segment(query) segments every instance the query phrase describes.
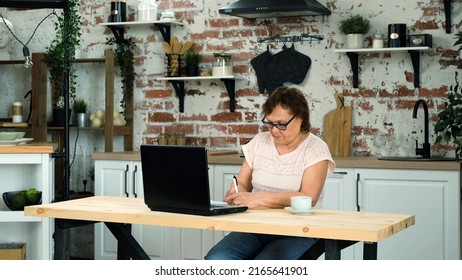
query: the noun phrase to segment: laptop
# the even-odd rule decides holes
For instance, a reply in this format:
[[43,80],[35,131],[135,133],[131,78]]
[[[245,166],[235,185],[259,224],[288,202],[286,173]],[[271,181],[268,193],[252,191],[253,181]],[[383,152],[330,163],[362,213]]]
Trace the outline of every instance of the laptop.
[[224,203],[218,203],[215,205],[211,205],[208,171],[207,150],[205,147],[188,146],[170,146],[142,144],[140,148],[143,182],[145,204],[153,211],[159,211],[209,216],[216,215],[221,215],[246,211],[248,207],[231,205]]

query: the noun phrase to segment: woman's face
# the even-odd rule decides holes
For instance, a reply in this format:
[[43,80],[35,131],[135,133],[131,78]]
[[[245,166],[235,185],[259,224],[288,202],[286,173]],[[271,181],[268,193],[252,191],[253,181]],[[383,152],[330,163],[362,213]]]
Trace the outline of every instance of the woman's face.
[[294,115],[288,110],[284,109],[278,104],[269,115],[266,115],[265,121],[268,121],[274,124],[285,124],[290,123],[286,126],[286,130],[281,130],[274,126],[272,128],[268,128],[269,131],[274,138],[275,144],[280,145],[289,144],[295,141],[298,141],[299,134],[301,130],[301,120],[298,116],[293,119]]

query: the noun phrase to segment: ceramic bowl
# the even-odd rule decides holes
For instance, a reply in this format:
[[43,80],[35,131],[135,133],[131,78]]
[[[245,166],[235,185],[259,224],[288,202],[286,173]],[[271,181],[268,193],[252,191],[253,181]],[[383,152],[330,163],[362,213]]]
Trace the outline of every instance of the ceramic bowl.
[[18,137],[18,132],[0,132],[0,141],[12,141],[17,139]]

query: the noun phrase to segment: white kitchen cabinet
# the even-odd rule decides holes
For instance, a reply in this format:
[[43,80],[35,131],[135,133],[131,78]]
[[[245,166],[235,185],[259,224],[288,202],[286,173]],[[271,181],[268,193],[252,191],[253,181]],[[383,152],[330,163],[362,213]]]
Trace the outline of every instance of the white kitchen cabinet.
[[[360,211],[411,214],[415,214],[415,225],[395,235],[380,242],[378,248],[378,259],[391,259],[395,260],[406,259],[416,260],[421,259],[427,260],[456,259],[461,259],[460,226],[461,219],[460,212],[461,195],[460,190],[460,171],[421,170],[375,169],[355,169],[355,177],[359,178],[358,185],[358,200],[353,202],[359,207]],[[355,250],[356,258],[360,258],[362,250]]]
[[[54,179],[53,174],[54,166],[54,162],[49,153],[25,154],[0,153],[0,178],[2,178],[2,182],[0,186],[0,193],[11,191],[18,191],[34,187],[42,191],[42,203],[49,203],[54,196]],[[51,219],[25,216],[23,211],[13,211],[9,210],[1,198],[0,207],[0,243],[8,243],[12,242],[21,243],[26,243],[26,258],[29,260],[48,260],[52,259],[52,238],[51,236],[53,223]]]
[[[350,168],[337,168],[331,176],[327,178],[324,187],[324,192],[322,208],[324,209],[337,210],[353,210],[353,205],[349,203],[351,194],[350,189],[351,189],[351,185],[354,181],[354,170]],[[351,246],[341,251],[341,259],[354,259],[354,247]],[[324,254],[319,258],[324,260]]]
[[[460,211],[460,171],[362,168],[337,168],[332,176],[326,180],[323,208],[328,209],[354,211],[381,212],[411,214],[415,215],[416,221],[415,225],[378,243],[378,259],[387,260],[422,259],[427,260],[450,259],[461,259],[460,224],[461,220]],[[362,259],[363,245],[359,243],[342,251],[342,259]]]
[[[110,160],[95,160],[95,195],[113,196],[142,197],[143,193],[142,174],[141,165],[139,161]],[[110,231],[105,227],[103,223],[97,223],[95,226],[95,259],[116,259],[117,255],[117,241]],[[153,237],[151,241],[143,246],[148,255],[152,258],[161,258],[161,245],[160,238]],[[132,225],[132,233],[140,244],[144,242],[146,232],[142,229],[140,225]],[[160,233],[160,228],[150,229],[157,237]]]

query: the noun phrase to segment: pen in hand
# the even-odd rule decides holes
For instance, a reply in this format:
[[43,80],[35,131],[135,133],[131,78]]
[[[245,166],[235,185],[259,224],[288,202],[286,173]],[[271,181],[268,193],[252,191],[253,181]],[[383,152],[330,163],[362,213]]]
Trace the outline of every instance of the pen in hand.
[[234,174],[233,179],[233,183],[235,192],[238,193],[238,183],[237,178]]

